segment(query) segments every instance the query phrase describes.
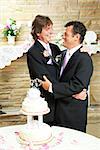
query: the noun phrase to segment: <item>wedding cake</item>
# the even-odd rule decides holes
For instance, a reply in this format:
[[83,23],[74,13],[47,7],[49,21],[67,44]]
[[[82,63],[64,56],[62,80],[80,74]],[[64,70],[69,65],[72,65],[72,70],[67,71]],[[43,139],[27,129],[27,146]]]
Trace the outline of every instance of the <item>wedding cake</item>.
[[45,114],[49,112],[50,110],[48,107],[48,105],[46,101],[45,102],[44,98],[40,97],[40,91],[36,88],[30,88],[28,92],[27,91],[27,96],[26,97],[22,103],[22,111],[26,113],[27,114],[37,115],[41,114]]
[[[27,115],[27,124],[25,124],[23,128],[20,130],[19,135],[20,139],[24,141],[33,143],[34,144],[40,144],[48,142],[52,137],[52,134],[51,127],[45,123],[43,123],[43,114],[45,114],[49,112],[50,110],[47,103],[44,99],[45,98],[40,97],[40,92],[37,88],[33,87],[32,88],[31,87],[27,93],[26,97],[22,103],[22,108],[21,110],[23,114]],[[34,120],[34,116],[38,116],[38,120]]]
[[52,132],[50,126],[44,123],[43,123],[39,125],[38,122],[39,121],[35,121],[33,124],[33,126],[31,126],[25,125],[21,131],[19,132],[19,136],[21,140],[25,141],[27,143],[39,144],[43,144],[49,142],[52,138]]

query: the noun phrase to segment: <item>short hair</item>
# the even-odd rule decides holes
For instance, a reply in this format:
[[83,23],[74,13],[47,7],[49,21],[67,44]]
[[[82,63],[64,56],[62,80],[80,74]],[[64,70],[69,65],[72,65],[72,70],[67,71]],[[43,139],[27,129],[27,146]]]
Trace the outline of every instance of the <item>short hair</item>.
[[85,26],[82,22],[76,21],[70,21],[72,22],[67,22],[69,23],[65,24],[65,27],[72,26],[73,26],[73,34],[75,35],[76,34],[80,34],[80,43],[82,43],[84,39],[84,37],[86,33],[87,30]]
[[37,15],[33,21],[32,23],[32,27],[31,34],[34,40],[35,40],[39,37],[37,37],[37,33],[41,33],[43,28],[51,25],[52,23],[53,25],[53,23],[49,17],[48,16],[38,15]]

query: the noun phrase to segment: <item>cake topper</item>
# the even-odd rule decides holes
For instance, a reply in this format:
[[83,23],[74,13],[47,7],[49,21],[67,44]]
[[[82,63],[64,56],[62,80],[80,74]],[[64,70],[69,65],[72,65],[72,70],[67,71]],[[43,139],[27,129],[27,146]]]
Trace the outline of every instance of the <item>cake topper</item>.
[[41,83],[40,83],[38,78],[34,78],[36,79],[31,80],[31,87],[34,87],[39,88],[41,85]]

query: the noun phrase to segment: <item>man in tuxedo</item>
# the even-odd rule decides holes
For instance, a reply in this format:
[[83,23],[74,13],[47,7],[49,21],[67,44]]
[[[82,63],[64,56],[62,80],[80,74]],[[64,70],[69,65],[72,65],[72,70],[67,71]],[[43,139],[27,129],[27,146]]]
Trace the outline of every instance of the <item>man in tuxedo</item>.
[[61,69],[60,73],[59,82],[53,83],[52,81],[52,83],[44,76],[45,81],[42,81],[42,87],[50,92],[54,94],[54,98],[56,99],[55,125],[71,128],[85,132],[86,132],[87,116],[88,97],[88,95],[84,101],[80,100],[77,99],[72,96],[73,95],[81,91],[85,88],[86,89],[88,90],[88,86],[90,82],[90,79],[92,75],[93,70],[93,66],[91,58],[88,54],[88,53],[83,52],[82,54],[80,51],[81,46],[82,48],[82,43],[84,39],[84,37],[86,33],[86,27],[81,22],[77,21],[71,21],[65,25],[65,30],[63,38],[64,41],[63,44],[67,49],[67,50]]
[[[32,29],[31,33],[35,41],[34,43],[28,51],[27,56],[27,61],[30,77],[32,79],[38,78],[43,79],[43,75],[46,75],[51,82],[55,82],[55,79],[57,79],[59,68],[58,64],[51,58],[54,58],[61,53],[61,52],[58,46],[54,44],[50,43],[53,31],[53,24],[49,17],[45,16],[37,15],[33,21],[32,24]],[[45,97],[45,99],[48,103],[50,109],[50,113],[45,115],[44,116],[44,122],[48,123],[49,125],[53,125],[54,115],[55,106],[55,102],[52,94],[47,91],[46,91],[42,88],[40,88],[42,98],[43,97]]]
[[[60,69],[58,64],[56,63],[55,58],[57,55],[61,54],[61,52],[57,45],[50,43],[53,31],[53,24],[49,17],[45,16],[37,15],[33,21],[32,24],[32,29],[31,33],[35,41],[34,43],[28,51],[27,56],[27,61],[30,77],[32,80],[36,78],[38,78],[43,79],[43,75],[46,75],[48,79],[52,82],[56,82],[58,79],[59,69]],[[44,122],[48,123],[49,125],[53,125],[55,109],[55,102],[54,97],[52,94],[45,90],[41,87],[40,86],[41,96],[44,97],[45,97],[45,99],[48,103],[50,109],[50,113],[45,115],[44,116]],[[82,96],[84,97],[81,93],[78,95],[76,95],[77,97],[78,98]],[[86,92],[82,92],[83,94]],[[62,58],[63,60],[63,57]]]

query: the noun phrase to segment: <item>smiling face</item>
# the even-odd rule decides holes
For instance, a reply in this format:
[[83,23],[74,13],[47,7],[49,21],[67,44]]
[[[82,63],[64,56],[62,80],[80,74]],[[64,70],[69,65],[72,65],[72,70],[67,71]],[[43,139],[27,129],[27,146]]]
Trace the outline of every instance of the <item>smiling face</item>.
[[32,23],[32,27],[31,34],[34,40],[40,39],[41,40],[46,43],[48,43],[51,39],[53,31],[53,23],[49,17],[47,16],[37,15],[33,21]]
[[38,39],[39,39],[44,42],[47,43],[51,41],[53,34],[53,25],[52,24],[50,25],[45,26],[47,27],[43,27],[41,33],[37,33]]
[[70,49],[80,44],[80,39],[79,41],[80,35],[78,34],[73,34],[73,26],[69,26],[67,27],[66,27],[63,37],[63,43],[64,47],[65,47],[69,49]]

